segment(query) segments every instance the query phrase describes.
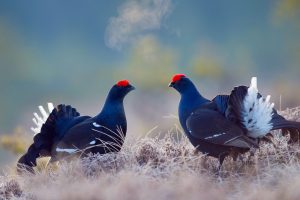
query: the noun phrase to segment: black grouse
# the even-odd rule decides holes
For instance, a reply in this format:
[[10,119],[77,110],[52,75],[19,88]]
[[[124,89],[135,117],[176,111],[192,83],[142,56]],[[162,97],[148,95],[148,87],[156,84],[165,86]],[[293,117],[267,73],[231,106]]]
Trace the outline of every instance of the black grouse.
[[183,74],[176,74],[173,78],[169,86],[174,88],[180,93],[181,97],[179,105],[179,118],[182,128],[192,144],[200,151],[210,156],[218,158],[221,166],[226,156],[231,155],[236,159],[237,154],[246,152],[252,148],[258,148],[258,143],[259,139],[264,138],[271,130],[282,129],[284,134],[290,133],[290,141],[295,142],[299,140],[300,122],[289,121],[277,113],[274,108],[274,104],[269,102],[270,96],[264,98],[258,93],[256,76],[252,78],[250,87],[244,86],[239,86],[234,88],[230,95],[218,95],[213,100],[209,100],[203,97],[198,91],[192,81]]
[[49,109],[52,110],[48,118],[46,112],[41,106],[39,107],[41,112],[44,117],[44,120],[35,113],[36,119],[33,119],[37,125],[42,124],[40,129],[39,128],[32,128],[35,132],[39,131],[33,138],[34,142],[28,149],[28,151],[18,160],[18,170],[22,171],[24,168],[29,171],[33,172],[33,167],[36,166],[36,158],[43,156],[50,156],[52,161],[53,161],[73,155],[92,152],[103,154],[109,152],[116,152],[120,151],[126,135],[127,127],[127,123],[123,103],[124,97],[135,88],[126,80],[122,80],[113,86],[109,92],[102,110],[96,117],[82,116],[73,108],[69,105],[59,105],[55,108],[49,103]]

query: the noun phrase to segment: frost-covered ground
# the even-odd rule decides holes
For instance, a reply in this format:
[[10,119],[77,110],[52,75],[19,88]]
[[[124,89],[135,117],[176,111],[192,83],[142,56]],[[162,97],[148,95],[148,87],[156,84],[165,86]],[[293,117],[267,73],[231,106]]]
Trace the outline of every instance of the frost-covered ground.
[[[6,176],[0,176],[0,199],[47,199],[51,200],[62,199],[126,199],[130,200],[141,199],[190,199],[292,199],[300,199],[300,144],[289,145],[287,142],[288,138],[280,136],[280,132],[274,132],[275,148],[272,144],[262,143],[259,151],[252,158],[247,153],[235,162],[230,158],[226,158],[221,172],[217,173],[218,161],[195,151],[179,130],[175,128],[164,136],[149,134],[142,138],[127,138],[124,147],[119,154],[95,155],[79,160],[74,160],[68,163],[64,162],[50,166],[46,169],[40,166],[36,175],[26,174],[20,176],[8,171]],[[288,119],[300,120],[300,107],[282,112]]]

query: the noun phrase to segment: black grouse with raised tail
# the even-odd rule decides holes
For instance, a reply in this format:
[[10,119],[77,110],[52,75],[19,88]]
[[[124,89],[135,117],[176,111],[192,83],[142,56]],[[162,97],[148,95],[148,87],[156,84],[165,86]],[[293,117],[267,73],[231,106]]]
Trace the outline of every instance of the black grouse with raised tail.
[[250,87],[244,86],[239,86],[234,88],[230,95],[218,95],[213,100],[209,100],[203,97],[198,91],[192,81],[182,74],[176,74],[173,78],[169,86],[174,88],[180,93],[181,97],[179,105],[179,118],[182,128],[192,144],[200,151],[210,156],[218,158],[221,166],[226,156],[231,155],[235,158],[240,153],[244,153],[250,150],[250,148],[259,148],[258,143],[259,139],[264,138],[271,130],[282,129],[284,134],[290,134],[290,142],[295,142],[299,141],[300,122],[289,121],[277,113],[274,108],[274,104],[269,102],[270,96],[264,98],[258,93],[256,76],[252,78]]
[[81,116],[75,109],[68,105],[58,105],[55,109],[50,105],[51,112],[49,117],[41,106],[40,109],[44,117],[45,122],[35,113],[36,120],[35,118],[34,120],[36,124],[42,124],[40,129],[32,129],[39,132],[34,137],[34,142],[28,149],[28,151],[18,160],[18,170],[26,169],[33,172],[33,167],[36,166],[36,158],[43,156],[51,156],[51,162],[68,156],[90,152],[103,154],[109,152],[116,152],[120,151],[126,135],[127,127],[127,123],[123,103],[124,97],[135,88],[126,80],[122,80],[113,86],[109,92],[102,110],[97,116],[93,117],[85,116]]

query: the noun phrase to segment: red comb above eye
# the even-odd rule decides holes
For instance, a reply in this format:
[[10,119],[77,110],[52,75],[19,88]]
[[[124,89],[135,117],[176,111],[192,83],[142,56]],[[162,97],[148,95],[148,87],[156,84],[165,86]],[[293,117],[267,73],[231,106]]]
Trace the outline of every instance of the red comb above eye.
[[182,77],[187,77],[183,74],[177,74],[173,76],[172,81],[173,82],[179,81]]
[[121,87],[125,87],[129,85],[129,81],[127,80],[120,80],[122,81],[118,81],[116,85]]

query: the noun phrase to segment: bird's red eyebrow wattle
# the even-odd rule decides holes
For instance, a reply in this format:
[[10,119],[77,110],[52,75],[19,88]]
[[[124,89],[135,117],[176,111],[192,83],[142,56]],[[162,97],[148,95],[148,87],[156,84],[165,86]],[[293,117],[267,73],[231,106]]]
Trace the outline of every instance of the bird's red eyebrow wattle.
[[121,87],[125,87],[129,85],[129,81],[127,80],[122,80],[118,81],[116,85]]
[[183,74],[177,74],[173,76],[172,81],[173,82],[179,81],[182,77],[187,77]]

